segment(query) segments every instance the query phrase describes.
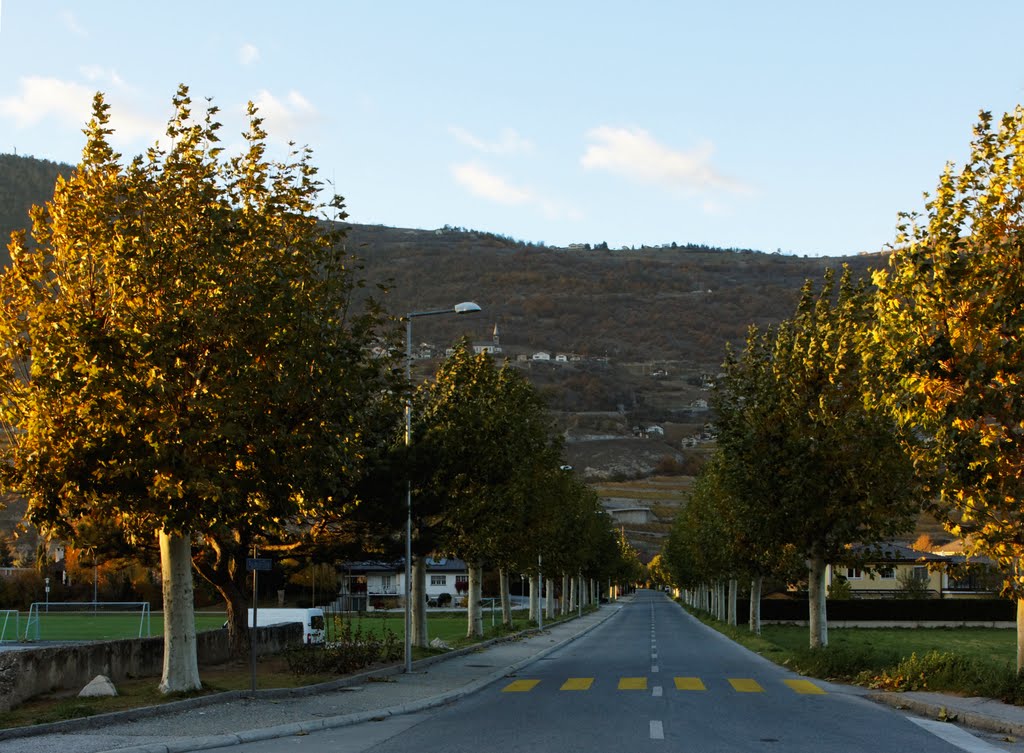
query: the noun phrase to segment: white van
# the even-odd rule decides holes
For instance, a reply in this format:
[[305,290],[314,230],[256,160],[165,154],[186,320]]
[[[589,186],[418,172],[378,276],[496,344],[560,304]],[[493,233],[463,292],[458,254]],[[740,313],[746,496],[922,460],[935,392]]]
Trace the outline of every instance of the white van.
[[[257,614],[258,627],[271,625],[297,622],[303,625],[303,642],[309,644],[325,643],[325,621],[323,612],[321,608],[259,608]],[[248,626],[253,627],[253,609],[249,608],[248,613]]]

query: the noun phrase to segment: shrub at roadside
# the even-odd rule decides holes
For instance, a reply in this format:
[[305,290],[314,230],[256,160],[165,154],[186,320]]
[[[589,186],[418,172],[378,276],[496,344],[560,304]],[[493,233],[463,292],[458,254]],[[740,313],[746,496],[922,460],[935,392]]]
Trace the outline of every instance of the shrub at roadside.
[[335,641],[322,645],[305,645],[288,649],[284,654],[290,670],[297,675],[334,674],[343,675],[382,662],[398,661],[403,656],[403,646],[395,633],[386,627],[380,633],[364,631],[361,625],[353,627],[352,623],[341,621]]
[[1024,680],[1018,677],[1012,667],[965,657],[953,653],[933,651],[919,656],[915,653],[879,673],[865,672],[858,677],[860,683],[876,689],[899,691],[952,691],[968,695],[995,698],[1005,702],[1019,705],[1024,704]]
[[891,667],[901,659],[899,654],[863,645],[849,646],[834,645],[821,649],[812,650],[808,648],[794,651],[791,656],[782,663],[803,674],[824,679],[853,681],[865,673],[880,673]]

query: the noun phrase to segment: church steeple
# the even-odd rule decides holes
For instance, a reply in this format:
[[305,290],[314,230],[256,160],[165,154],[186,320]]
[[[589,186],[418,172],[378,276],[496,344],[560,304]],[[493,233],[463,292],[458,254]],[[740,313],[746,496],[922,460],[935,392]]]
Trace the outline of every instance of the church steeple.
[[498,325],[499,324],[495,323],[493,333],[493,343],[496,347],[500,347],[499,332]]

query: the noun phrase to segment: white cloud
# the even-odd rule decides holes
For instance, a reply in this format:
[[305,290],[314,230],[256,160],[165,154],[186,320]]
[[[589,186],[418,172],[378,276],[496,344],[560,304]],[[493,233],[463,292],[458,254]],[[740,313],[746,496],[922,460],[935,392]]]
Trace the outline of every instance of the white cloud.
[[105,100],[109,106],[110,127],[114,132],[110,139],[115,148],[134,153],[153,144],[164,133],[165,119],[151,117],[138,111],[135,98],[116,73],[95,67],[83,68],[83,75],[96,86],[70,81],[40,77],[27,77],[20,80],[18,94],[0,100],[0,118],[11,119],[18,128],[26,128],[50,121],[55,121],[78,131],[85,127],[92,115],[92,101],[97,89],[104,90]]
[[509,127],[501,130],[498,140],[488,142],[479,138],[467,130],[457,126],[451,126],[448,130],[459,142],[479,152],[490,154],[511,154],[532,152],[534,144]]
[[84,65],[79,67],[80,73],[89,81],[105,85],[109,84],[121,89],[128,89],[127,84],[117,71],[113,69],[107,69],[97,65]]
[[239,50],[239,60],[242,65],[249,65],[258,61],[260,56],[259,49],[254,45],[250,43],[245,43]]
[[14,96],[0,99],[0,115],[13,119],[18,127],[29,127],[50,118],[55,118],[63,122],[79,125],[84,125],[88,120],[91,113],[91,103],[95,90],[77,83],[42,77],[27,77],[20,80],[20,92]]
[[258,109],[258,115],[264,119],[264,126],[271,138],[281,141],[293,140],[300,144],[301,142],[296,133],[304,127],[320,119],[320,114],[310,101],[298,91],[292,90],[282,99],[276,97],[266,90],[262,90],[253,101]]
[[473,163],[467,163],[452,166],[452,172],[457,182],[475,195],[506,205],[519,205],[534,201],[531,191],[513,186],[500,177],[491,173],[479,164]]
[[718,172],[711,163],[714,148],[708,141],[689,151],[676,151],[658,142],[644,129],[631,129],[602,126],[587,132],[587,138],[591,141],[580,161],[584,168],[604,170],[646,183],[661,185],[688,193],[722,190],[731,193],[749,193],[749,188]]
[[530,188],[515,186],[478,163],[471,162],[451,166],[451,171],[457,183],[474,195],[507,206],[523,206],[538,209],[547,219],[577,221],[583,219],[583,213],[577,208],[562,202],[540,195]]
[[77,36],[83,37],[88,36],[88,32],[78,21],[75,15],[70,10],[66,10],[60,13],[60,18],[64,25],[69,31]]

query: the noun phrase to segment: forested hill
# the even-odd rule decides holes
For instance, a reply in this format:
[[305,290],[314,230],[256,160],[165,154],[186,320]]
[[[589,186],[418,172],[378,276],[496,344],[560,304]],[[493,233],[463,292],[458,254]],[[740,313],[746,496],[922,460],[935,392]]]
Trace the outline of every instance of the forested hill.
[[[389,310],[400,313],[473,299],[483,307],[482,323],[474,326],[477,339],[485,339],[498,324],[502,345],[519,345],[523,349],[607,357],[617,361],[677,361],[688,370],[716,371],[723,360],[725,341],[742,342],[750,324],[766,325],[792,316],[801,285],[809,278],[819,281],[825,268],[849,264],[859,275],[884,263],[882,256],[859,256],[842,259],[806,258],[701,247],[649,248],[622,250],[541,247],[519,243],[494,235],[454,229],[426,231],[352,225],[349,248],[363,259],[368,280],[391,282],[392,291],[386,299]],[[448,338],[467,326],[461,318],[446,317],[431,323],[431,328]]]
[[[438,230],[412,230],[379,226],[349,225],[348,249],[362,259],[366,281],[391,288],[382,301],[393,314],[444,307],[465,300],[476,300],[485,311],[474,318],[440,317],[418,327],[417,338],[444,342],[466,332],[476,340],[490,339],[497,323],[502,346],[509,351],[607,356],[616,361],[681,361],[689,371],[718,370],[727,341],[741,342],[750,324],[771,324],[792,315],[800,287],[807,278],[819,280],[825,267],[848,263],[858,274],[883,263],[883,257],[805,258],[691,245],[623,250],[601,247],[564,249],[519,242],[503,236],[448,227]],[[6,241],[12,228],[28,226],[28,206],[50,199],[57,174],[70,172],[70,166],[14,155],[0,155],[0,231]]]
[[27,228],[29,224],[28,213],[31,206],[35,203],[40,203],[51,197],[58,174],[68,175],[73,168],[71,166],[33,158],[9,154],[0,154],[0,228],[3,240],[3,258],[6,262],[6,246],[11,230],[18,228]]

